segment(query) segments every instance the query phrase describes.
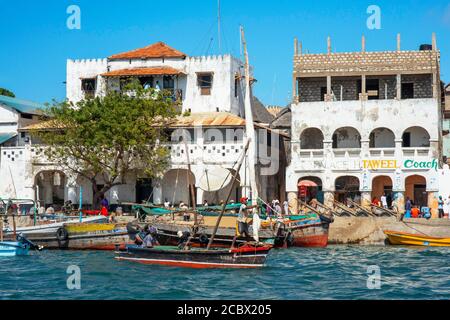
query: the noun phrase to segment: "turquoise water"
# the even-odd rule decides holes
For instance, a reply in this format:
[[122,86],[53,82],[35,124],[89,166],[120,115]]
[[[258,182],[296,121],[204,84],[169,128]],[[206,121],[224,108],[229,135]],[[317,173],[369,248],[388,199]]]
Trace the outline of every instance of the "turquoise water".
[[[120,262],[113,259],[114,253],[108,252],[46,251],[25,257],[0,258],[0,299],[450,299],[450,248],[369,247],[353,246],[331,246],[325,249],[303,249],[273,250],[268,259],[266,268],[255,270],[199,270],[157,266],[150,266],[127,262]],[[71,265],[77,265],[81,271],[81,290],[67,290],[67,268]],[[379,265],[381,274],[381,288],[373,290],[367,288],[368,273],[367,268],[372,265]]]

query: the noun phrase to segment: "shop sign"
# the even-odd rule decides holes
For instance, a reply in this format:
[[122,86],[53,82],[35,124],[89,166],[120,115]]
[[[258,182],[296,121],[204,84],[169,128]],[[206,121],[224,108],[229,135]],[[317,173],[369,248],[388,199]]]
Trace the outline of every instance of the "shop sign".
[[362,160],[362,165],[363,169],[378,170],[386,170],[393,169],[391,170],[400,169],[426,169],[430,170],[431,169],[438,170],[438,161],[435,159],[424,161],[420,161],[413,159],[406,159],[402,161],[396,160],[380,160]]

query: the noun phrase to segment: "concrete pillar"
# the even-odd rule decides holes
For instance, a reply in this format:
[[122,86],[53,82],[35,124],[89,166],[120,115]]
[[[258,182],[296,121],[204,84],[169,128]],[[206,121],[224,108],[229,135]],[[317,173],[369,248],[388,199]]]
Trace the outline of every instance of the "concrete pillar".
[[328,54],[331,54],[332,49],[331,44],[331,38],[332,37],[328,36],[327,41],[327,50]]
[[366,52],[366,40],[364,35],[362,36],[361,45],[361,52],[364,53]]
[[365,101],[368,99],[366,87],[366,75],[362,75],[361,78],[361,89],[360,100]]
[[328,206],[329,207],[333,207],[334,203],[334,192],[332,191],[325,191],[324,194],[324,205]]
[[433,191],[429,191],[427,192],[428,198],[428,202],[427,206],[430,208],[431,212],[432,218],[439,218],[438,209],[438,192]]
[[[153,203],[158,205],[163,204],[163,202],[166,200],[162,199],[162,189],[161,184],[162,183],[158,182],[154,184],[153,189]],[[170,201],[172,201],[172,199],[167,199]]]
[[361,139],[361,158],[366,159],[370,158],[369,150],[370,144],[370,140],[368,139]]
[[396,98],[397,100],[401,100],[401,87],[402,79],[401,74],[397,74],[396,77]]
[[397,51],[400,52],[401,50],[401,36],[399,32],[397,35]]
[[371,208],[371,191],[362,191],[361,194],[361,206],[365,208],[370,210]]
[[289,208],[290,212],[294,214],[298,214],[298,192],[296,191],[294,192],[288,192],[288,200]]
[[76,178],[76,177],[71,175],[67,175],[66,177],[65,192],[65,201],[70,201],[74,204],[76,204],[79,202],[77,189]]
[[324,100],[327,101],[333,101],[332,91],[331,82],[332,84],[331,76],[328,75],[326,78],[327,84],[327,93]]
[[295,56],[298,55],[298,39],[296,38],[294,38],[294,54]]
[[395,210],[396,210],[401,214],[405,212],[405,192],[403,191],[394,191],[392,205],[394,209]]
[[401,139],[395,139],[395,158],[398,159],[402,159],[402,146],[403,140]]

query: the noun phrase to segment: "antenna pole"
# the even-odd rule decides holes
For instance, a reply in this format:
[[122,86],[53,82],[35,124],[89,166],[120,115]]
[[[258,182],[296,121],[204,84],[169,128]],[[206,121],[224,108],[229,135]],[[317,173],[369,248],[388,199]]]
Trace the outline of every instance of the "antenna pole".
[[222,52],[221,47],[221,21],[220,4],[220,0],[218,0],[218,38],[219,50],[219,54],[223,53]]

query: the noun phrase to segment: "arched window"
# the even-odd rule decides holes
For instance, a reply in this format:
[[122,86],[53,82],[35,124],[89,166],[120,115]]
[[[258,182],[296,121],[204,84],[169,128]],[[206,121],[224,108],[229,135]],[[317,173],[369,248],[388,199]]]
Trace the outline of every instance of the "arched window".
[[308,128],[302,131],[300,139],[301,143],[301,149],[323,149],[323,144],[324,136],[321,130],[320,130],[316,128]]
[[430,147],[430,136],[426,129],[416,126],[415,127],[411,127],[405,130],[402,137],[403,142],[402,145],[404,147]]
[[345,149],[350,148],[361,148],[361,136],[358,131],[354,128],[352,127],[344,127],[336,130],[333,135],[333,148],[337,149],[341,148]]
[[377,128],[372,131],[370,135],[370,140],[369,147],[372,148],[395,148],[395,136],[392,130],[391,130],[387,128]]

